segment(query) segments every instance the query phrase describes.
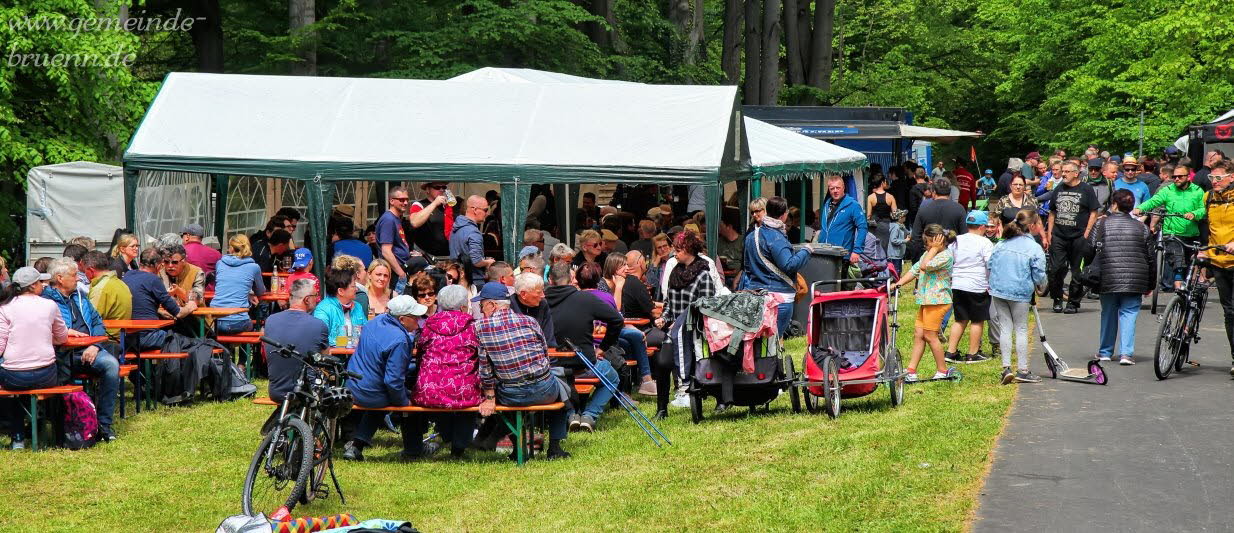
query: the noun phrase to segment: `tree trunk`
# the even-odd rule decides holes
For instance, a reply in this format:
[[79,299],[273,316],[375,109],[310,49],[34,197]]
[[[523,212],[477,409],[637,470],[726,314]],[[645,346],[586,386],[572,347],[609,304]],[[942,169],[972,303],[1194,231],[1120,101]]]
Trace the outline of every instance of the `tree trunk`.
[[316,36],[312,34],[311,30],[303,30],[315,22],[315,0],[289,0],[289,31],[295,44],[294,52],[301,60],[292,64],[291,71],[292,75],[302,75],[315,76],[317,73]]
[[702,54],[705,49],[702,44],[704,38],[701,0],[670,0],[668,4],[668,18],[675,26],[682,41],[682,45],[679,56],[682,64],[691,65],[698,64],[703,57]]
[[835,0],[818,0],[815,8],[814,19],[814,29],[810,55],[811,57],[808,84],[824,91],[830,90],[832,67],[835,4]]
[[761,47],[761,27],[762,17],[760,0],[746,0],[745,7],[745,66],[744,93],[744,103],[748,105],[757,105],[761,104],[760,93],[761,86],[760,82],[761,72],[760,65],[762,56]]
[[[784,19],[785,37],[786,59],[789,85],[799,85],[805,82],[803,58],[799,33],[800,27],[798,23],[799,9],[798,0],[784,0]],[[803,0],[807,5],[809,0]]]
[[810,0],[798,0],[798,11],[797,18],[799,42],[799,48],[802,58],[803,73],[808,77],[808,72],[810,61],[810,52],[812,29],[811,7],[812,3]]
[[781,0],[764,0],[762,36],[762,46],[760,102],[764,105],[776,105],[778,101],[778,93],[781,83],[779,60],[781,37]]
[[219,0],[193,0],[190,4],[190,11],[195,20],[190,30],[190,35],[195,49],[199,72],[222,73],[224,66],[224,44],[222,26],[222,15]]
[[741,50],[743,26],[742,21],[742,7],[741,0],[726,0],[724,11],[724,29],[721,60],[721,66],[728,84],[735,85],[739,83],[741,75]]
[[843,21],[842,12],[837,10],[835,17],[835,26],[834,33],[838,35],[838,41],[834,50],[833,57],[833,63],[832,76],[840,79],[843,75],[844,61],[844,47],[845,35],[843,29]]
[[707,39],[705,19],[705,5],[704,0],[692,0],[692,23],[690,35],[690,42],[693,43],[694,51],[691,56],[697,57],[700,63],[704,62],[708,59],[707,48]]
[[598,23],[587,23],[587,32],[592,41],[598,45],[602,50],[622,53],[626,52],[626,46],[617,33],[617,23],[614,11],[614,0],[592,0],[585,5],[592,14],[602,18],[607,22],[608,27]]

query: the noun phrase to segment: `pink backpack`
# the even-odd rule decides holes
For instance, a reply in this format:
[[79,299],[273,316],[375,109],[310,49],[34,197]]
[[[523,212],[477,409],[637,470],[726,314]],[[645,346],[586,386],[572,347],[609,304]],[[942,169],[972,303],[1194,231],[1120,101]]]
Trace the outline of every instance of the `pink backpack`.
[[71,449],[83,449],[93,446],[98,429],[98,422],[96,408],[88,395],[81,391],[77,391],[64,395],[65,411],[64,423],[65,445]]

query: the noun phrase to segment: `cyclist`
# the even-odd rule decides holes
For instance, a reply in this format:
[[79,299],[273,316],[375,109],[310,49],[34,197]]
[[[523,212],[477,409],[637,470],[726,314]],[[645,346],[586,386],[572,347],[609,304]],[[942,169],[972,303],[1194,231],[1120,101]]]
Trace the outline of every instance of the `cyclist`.
[[[1229,161],[1221,161],[1213,164],[1210,168],[1209,178],[1213,189],[1205,194],[1203,205],[1207,210],[1208,220],[1208,244],[1224,246],[1227,253],[1200,253],[1210,255],[1210,273],[1217,287],[1224,315],[1224,322],[1231,353],[1234,359],[1234,254],[1234,233],[1234,188],[1229,187],[1234,181],[1234,164]],[[1230,373],[1234,376],[1234,364]]]
[[[1191,181],[1189,168],[1185,165],[1178,165],[1170,170],[1171,183],[1165,184],[1148,200],[1138,205],[1132,214],[1137,217],[1141,212],[1164,207],[1166,214],[1180,214],[1184,217],[1167,217],[1161,224],[1161,231],[1166,235],[1174,236],[1191,244],[1198,244],[1200,235],[1198,221],[1204,217],[1204,191]],[[1165,248],[1165,263],[1170,266],[1162,270],[1160,283],[1164,291],[1169,292],[1181,286],[1189,259],[1187,252],[1172,241]]]

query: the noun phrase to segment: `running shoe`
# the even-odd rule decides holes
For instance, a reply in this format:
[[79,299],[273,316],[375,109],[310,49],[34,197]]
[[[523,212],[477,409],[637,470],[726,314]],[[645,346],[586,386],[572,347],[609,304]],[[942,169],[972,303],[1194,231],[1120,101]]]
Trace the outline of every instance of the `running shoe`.
[[964,362],[964,357],[957,353],[951,352],[945,352],[944,357],[945,361],[952,363]]
[[[906,374],[905,378],[905,382],[915,382],[919,381],[918,375],[914,371]],[[1232,374],[1234,374],[1234,369],[1232,369]]]
[[1098,361],[1102,361],[1107,362],[1112,360],[1112,357],[1109,355],[1099,355],[1097,358]]
[[932,377],[931,379],[934,380],[946,379],[949,378],[949,372],[936,372]]
[[975,353],[967,355],[961,357],[960,363],[969,364],[985,362],[991,358],[985,355],[980,352]]
[[1021,383],[1037,383],[1041,382],[1041,378],[1037,376],[1030,371],[1026,370],[1020,370],[1015,376],[1015,381]]
[[690,399],[685,387],[678,387],[675,398],[670,403],[671,406],[681,408],[688,408],[690,405]]
[[1119,362],[1120,365],[1127,366],[1133,365],[1136,363],[1131,356],[1121,356]]
[[1001,382],[1004,385],[1010,384],[1015,381],[1015,375],[1012,371],[1010,367],[1003,367]]

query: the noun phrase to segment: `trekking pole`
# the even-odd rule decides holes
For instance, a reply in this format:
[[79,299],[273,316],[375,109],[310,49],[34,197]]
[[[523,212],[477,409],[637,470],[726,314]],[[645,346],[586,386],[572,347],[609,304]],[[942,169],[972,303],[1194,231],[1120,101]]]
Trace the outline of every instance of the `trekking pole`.
[[568,349],[574,351],[576,355],[597,378],[604,387],[612,392],[619,403],[631,418],[653,442],[658,447],[662,447],[656,436],[652,434],[651,429],[668,444],[673,445],[670,439],[648,418],[622,394],[610,380],[597,371],[595,364],[590,361],[573,342],[567,339],[564,343]]

